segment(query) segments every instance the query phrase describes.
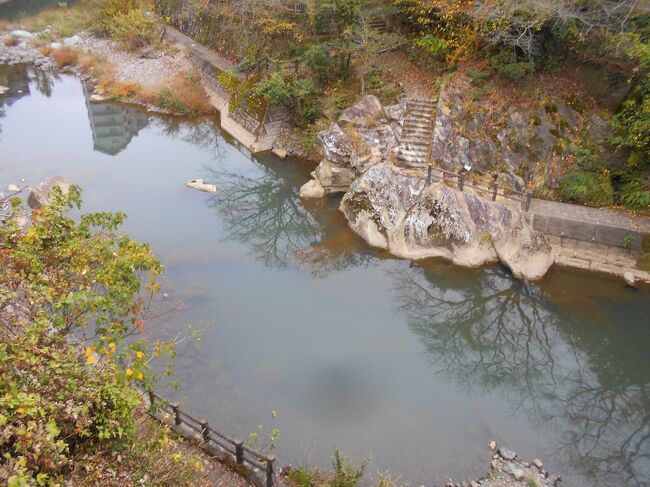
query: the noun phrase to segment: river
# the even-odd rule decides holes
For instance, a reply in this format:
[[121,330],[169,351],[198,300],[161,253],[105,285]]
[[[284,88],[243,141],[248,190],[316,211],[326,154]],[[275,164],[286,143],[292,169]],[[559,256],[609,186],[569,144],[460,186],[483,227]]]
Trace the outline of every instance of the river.
[[[123,104],[88,104],[82,83],[71,75],[51,76],[24,66],[0,67],[0,83],[12,87],[9,96],[0,98],[0,187],[23,179],[31,185],[58,174],[83,187],[84,211],[125,211],[129,217],[124,228],[136,239],[148,242],[166,267],[158,308],[177,306],[178,310],[146,325],[152,335],[182,334],[188,324],[202,331],[202,339],[182,342],[175,366],[180,388],[163,393],[181,399],[185,408],[231,434],[244,438],[262,424],[262,437],[277,426],[281,434],[276,451],[281,463],[328,465],[335,446],[358,461],[371,456],[370,472],[387,471],[406,482],[428,485],[485,474],[489,466],[488,442],[493,438],[529,460],[539,456],[551,472],[561,474],[569,486],[650,485],[650,290],[626,288],[621,282],[601,275],[554,269],[539,283],[523,284],[498,265],[466,270],[440,260],[412,263],[370,249],[350,231],[337,209],[339,197],[304,203],[297,194],[313,166],[303,162],[266,156],[252,158],[221,134],[216,119],[191,120],[157,116]],[[198,176],[218,185],[219,193],[212,195],[186,188],[183,183]]]

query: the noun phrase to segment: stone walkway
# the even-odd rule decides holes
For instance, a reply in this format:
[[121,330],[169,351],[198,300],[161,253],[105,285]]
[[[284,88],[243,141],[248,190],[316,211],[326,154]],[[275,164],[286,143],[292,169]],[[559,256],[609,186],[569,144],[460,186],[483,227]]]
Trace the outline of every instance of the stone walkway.
[[[252,153],[267,151],[272,149],[275,141],[275,137],[259,137],[230,117],[230,95],[217,84],[216,80],[204,73],[204,85],[210,97],[210,101],[220,113],[221,127],[238,142]],[[225,71],[234,74],[241,80],[245,77],[236,71],[236,66],[229,60],[195,41],[181,32],[171,27],[167,27],[167,34],[177,42],[187,48],[191,56],[201,63],[206,64],[221,71]]]
[[427,167],[430,162],[431,144],[433,137],[433,126],[435,118],[435,112],[436,104],[430,100],[422,99],[411,99],[406,102],[406,108],[402,132],[400,140],[400,145],[397,150],[396,165],[404,167]]
[[533,228],[548,236],[554,251],[556,264],[616,275],[622,275],[630,271],[637,280],[650,282],[650,273],[637,267],[645,234],[650,234],[650,218],[640,216],[636,217],[615,210],[594,208],[545,200],[533,199],[530,210],[533,215]]

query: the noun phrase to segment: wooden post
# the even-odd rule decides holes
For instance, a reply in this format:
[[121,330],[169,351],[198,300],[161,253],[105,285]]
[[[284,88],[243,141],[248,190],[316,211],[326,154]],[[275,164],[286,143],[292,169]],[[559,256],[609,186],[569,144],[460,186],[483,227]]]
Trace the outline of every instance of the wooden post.
[[498,186],[498,185],[495,181],[494,185],[492,197],[492,201],[495,201],[497,196]]
[[427,175],[427,184],[431,184],[432,176],[432,166],[430,165],[428,166]]
[[171,407],[173,412],[174,420],[175,425],[180,426],[182,423],[182,421],[179,414],[179,407],[178,403],[171,403],[170,406]]
[[201,436],[204,443],[208,443],[209,441],[209,431],[208,422],[206,419],[202,419],[200,423],[201,431]]
[[273,479],[274,473],[274,466],[275,456],[271,456],[267,458],[266,471],[266,487],[272,487],[274,483]]
[[235,446],[235,450],[236,464],[238,465],[242,465],[243,463],[244,457],[243,459],[244,452],[243,445],[243,441],[237,439],[233,441],[233,442]]
[[155,396],[153,390],[151,389],[148,390],[148,395],[150,403],[150,409],[153,408],[155,400]]
[[294,69],[295,73],[298,73],[299,69],[299,60],[294,60]]
[[526,196],[525,211],[527,212],[529,211],[532,198],[532,193],[528,192]]
[[464,181],[465,177],[463,173],[459,173],[458,177],[459,179],[458,186],[459,184],[459,189],[462,193],[464,189]]

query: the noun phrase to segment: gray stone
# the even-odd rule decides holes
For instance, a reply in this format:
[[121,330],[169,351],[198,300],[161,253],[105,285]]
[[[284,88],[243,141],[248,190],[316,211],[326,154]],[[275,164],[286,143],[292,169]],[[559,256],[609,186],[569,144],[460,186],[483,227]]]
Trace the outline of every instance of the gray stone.
[[494,471],[495,470],[498,468],[498,462],[496,460],[492,460],[491,463],[491,467]]
[[28,197],[28,204],[32,209],[36,209],[46,205],[50,202],[51,192],[55,187],[60,189],[65,194],[67,194],[70,188],[71,184],[66,180],[60,176],[56,176],[49,179],[44,182],[40,183],[37,187],[32,189]]
[[271,152],[277,157],[283,159],[287,157],[287,151],[281,148],[276,148],[278,147],[274,148],[273,148]]
[[299,196],[302,198],[321,198],[325,196],[325,191],[323,187],[318,180],[311,180],[300,188]]
[[497,446],[497,444],[495,440],[491,440],[489,443],[489,449],[493,451],[496,450]]
[[536,468],[541,469],[542,469],[544,465],[543,465],[542,461],[537,458],[535,458],[532,463]]
[[24,30],[13,30],[10,32],[10,36],[22,39],[32,39],[34,38],[34,34]]
[[67,47],[73,47],[79,45],[82,41],[81,37],[77,35],[72,36],[64,39],[63,41],[63,45]]
[[626,271],[623,275],[623,277],[627,285],[632,287],[636,287],[636,279],[634,273],[630,271]]
[[510,460],[510,461],[514,460],[517,456],[517,454],[513,451],[503,447],[500,447],[498,451],[499,455],[506,460]]

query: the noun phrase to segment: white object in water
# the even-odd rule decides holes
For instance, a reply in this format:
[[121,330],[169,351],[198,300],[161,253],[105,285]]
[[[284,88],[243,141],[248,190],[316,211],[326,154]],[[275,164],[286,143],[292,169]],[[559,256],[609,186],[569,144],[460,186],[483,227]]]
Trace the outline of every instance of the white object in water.
[[0,95],[2,95],[8,93],[10,90],[10,88],[5,86],[0,85]]
[[16,192],[20,191],[20,189],[17,185],[13,184],[9,184],[6,189],[10,192]]
[[203,179],[194,179],[187,182],[186,186],[191,188],[200,190],[201,191],[213,193],[217,192],[217,188],[216,185],[205,183]]

